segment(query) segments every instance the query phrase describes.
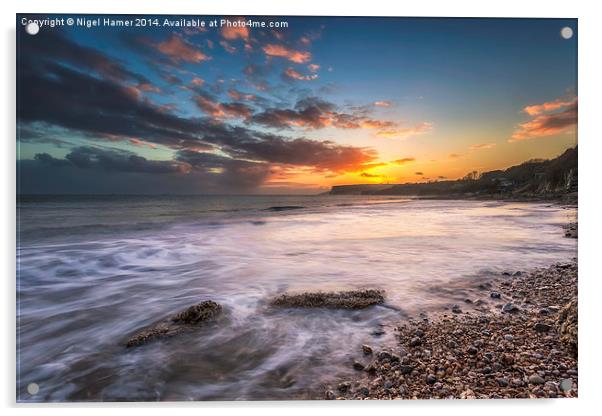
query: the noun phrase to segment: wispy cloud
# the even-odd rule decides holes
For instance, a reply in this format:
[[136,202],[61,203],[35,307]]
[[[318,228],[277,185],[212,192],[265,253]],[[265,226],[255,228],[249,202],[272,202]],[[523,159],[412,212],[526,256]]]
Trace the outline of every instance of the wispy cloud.
[[526,140],[534,138],[550,136],[572,132],[577,124],[578,116],[578,108],[577,97],[571,100],[557,100],[538,105],[525,107],[522,111],[534,117],[530,120],[519,124],[509,140],[509,142],[514,142]]
[[479,150],[490,149],[496,146],[496,144],[494,143],[482,143],[478,144],[470,145],[469,150]]
[[432,130],[434,124],[427,122],[423,122],[413,126],[382,130],[376,133],[377,136],[387,138],[404,138],[415,135],[419,134],[426,133]]
[[264,52],[267,56],[274,57],[279,57],[287,59],[292,62],[301,64],[309,62],[311,59],[311,53],[306,51],[301,51],[290,48],[283,45],[273,44],[267,44],[262,48]]
[[290,67],[283,72],[283,76],[287,79],[297,80],[308,81],[314,80],[318,78],[318,74],[312,74],[304,75],[300,73],[294,69]]
[[522,110],[529,115],[534,116],[553,111],[566,107],[568,107],[576,102],[577,98],[576,97],[571,99],[557,99],[549,102],[545,102],[541,104],[527,106]]
[[414,162],[416,158],[412,157],[405,157],[407,158],[403,158],[392,161],[391,164],[399,165],[403,165]]
[[176,34],[172,34],[169,38],[164,41],[156,44],[156,49],[165,55],[175,63],[185,62],[190,63],[198,63],[212,59],[198,48]]
[[221,32],[222,37],[227,40],[235,40],[237,39],[248,40],[250,35],[249,28],[241,24],[242,21],[244,24],[244,18],[241,17],[233,19],[230,19],[228,24],[222,27]]

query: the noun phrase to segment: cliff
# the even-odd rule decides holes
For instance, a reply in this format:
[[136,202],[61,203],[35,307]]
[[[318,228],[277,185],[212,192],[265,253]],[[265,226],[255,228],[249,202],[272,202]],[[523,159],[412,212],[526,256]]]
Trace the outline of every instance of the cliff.
[[502,197],[531,198],[576,196],[578,188],[578,153],[577,147],[568,149],[558,157],[548,160],[531,160],[504,170],[497,170],[485,172],[480,175],[470,174],[461,179],[423,183],[413,183],[390,185],[348,185],[331,187],[330,195],[350,194],[377,195],[395,195],[443,197]]

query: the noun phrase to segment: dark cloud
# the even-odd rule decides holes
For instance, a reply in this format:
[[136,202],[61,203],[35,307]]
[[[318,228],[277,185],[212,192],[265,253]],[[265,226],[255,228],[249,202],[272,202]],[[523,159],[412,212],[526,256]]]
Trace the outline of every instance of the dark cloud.
[[335,172],[349,171],[354,172],[366,168],[368,164],[377,158],[376,152],[371,149],[339,145],[329,141],[321,141],[304,138],[285,139],[280,136],[267,134],[259,134],[260,139],[239,137],[234,146],[230,146],[227,141],[222,142],[223,150],[233,157],[266,161],[274,163],[313,167],[318,170],[329,170]]
[[283,129],[297,127],[309,129],[320,129],[330,126],[343,129],[356,129],[360,128],[377,129],[382,129],[394,127],[398,124],[385,120],[379,120],[368,117],[363,109],[349,113],[339,111],[336,105],[315,96],[301,98],[292,109],[269,108],[262,112],[257,113],[252,117],[251,121],[258,124],[270,127]]
[[[195,97],[207,98],[204,109],[196,100],[197,106],[212,117],[181,117],[172,112],[170,107],[153,104],[141,91],[157,91],[146,78],[127,69],[118,61],[93,49],[80,46],[56,33],[48,38],[23,37],[17,59],[19,92],[17,102],[18,125],[24,140],[44,140],[44,129],[67,132],[81,138],[98,141],[120,141],[165,146],[176,151],[175,160],[150,160],[133,153],[102,147],[82,146],[74,148],[63,158],[56,158],[46,153],[39,153],[33,160],[19,161],[26,174],[40,174],[70,182],[69,175],[88,177],[101,192],[105,187],[96,182],[99,176],[121,174],[133,183],[139,183],[142,177],[170,177],[160,182],[181,189],[172,182],[188,183],[194,189],[218,189],[221,185],[240,190],[259,185],[267,178],[271,165],[299,166],[330,172],[360,171],[372,165],[378,155],[372,149],[341,145],[331,142],[263,133],[250,128],[259,100],[235,91],[240,99],[232,102],[222,102],[199,88],[193,91]],[[338,119],[341,123],[345,117],[332,104],[315,97],[309,97],[298,101],[292,109],[283,111],[303,125],[319,128]],[[48,182],[40,178],[29,178],[31,190]],[[179,59],[185,62],[199,58],[185,49]],[[179,43],[170,39],[163,50],[178,51]],[[228,118],[240,118],[247,122],[246,126],[227,124]],[[110,182],[120,189],[131,189],[116,182]],[[270,123],[268,114],[264,114],[264,126]],[[37,43],[41,39],[45,40],[43,47]],[[224,115],[222,122],[216,114]]]
[[82,146],[73,149],[62,159],[55,158],[46,153],[40,153],[35,155],[35,160],[43,164],[53,166],[71,166],[83,169],[102,169],[107,171],[120,172],[132,172],[158,174],[171,173],[186,173],[190,168],[185,164],[178,161],[171,161],[149,160],[130,152],[112,149],[104,149],[96,147],[86,146]]
[[259,186],[265,181],[270,172],[270,165],[267,163],[246,161],[229,158],[214,154],[203,152],[199,152],[183,150],[177,153],[177,160],[187,163],[197,172],[201,172],[206,175],[214,175],[217,183],[222,186],[235,189],[251,189]]
[[110,79],[119,80],[133,80],[139,83],[149,83],[147,78],[126,68],[123,63],[94,49],[79,45],[62,35],[58,29],[45,32],[43,37],[24,36],[20,38],[19,53],[17,57],[18,75],[22,71],[43,71],[45,64],[49,61],[60,61],[74,67],[91,72]]

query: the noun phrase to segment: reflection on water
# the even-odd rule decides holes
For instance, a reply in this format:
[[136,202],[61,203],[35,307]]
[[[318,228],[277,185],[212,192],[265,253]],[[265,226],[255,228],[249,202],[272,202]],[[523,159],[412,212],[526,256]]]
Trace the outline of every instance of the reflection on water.
[[[526,270],[576,256],[576,240],[564,238],[560,226],[576,215],[574,210],[540,204],[463,201],[425,201],[389,198],[320,196],[316,197],[85,197],[25,198],[19,201],[18,294],[18,400],[136,400],[271,399],[314,398],[323,384],[353,372],[350,364],[364,342],[375,346],[393,341],[393,322],[460,301],[468,294],[467,282],[509,270]],[[364,287],[383,288],[387,293],[387,305],[360,311],[307,310],[273,310],[266,305],[269,298],[282,291],[337,290]],[[225,312],[216,324],[177,337],[126,350],[122,343],[136,330],[207,298],[223,304]],[[40,385],[40,392],[32,398],[25,390],[32,381]],[[385,335],[376,335],[383,326]]]

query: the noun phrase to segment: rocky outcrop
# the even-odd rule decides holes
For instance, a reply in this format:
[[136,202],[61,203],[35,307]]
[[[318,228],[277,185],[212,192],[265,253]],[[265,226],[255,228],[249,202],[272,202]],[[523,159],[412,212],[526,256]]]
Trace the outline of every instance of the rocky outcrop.
[[217,317],[222,311],[222,306],[215,302],[208,300],[192,306],[158,323],[149,326],[141,330],[131,337],[125,344],[127,348],[138,346],[159,338],[164,338],[171,337],[192,329],[200,325]]
[[559,311],[559,315],[557,320],[558,330],[561,339],[571,350],[575,356],[577,356],[578,344],[578,303],[577,296]]
[[326,308],[355,309],[362,309],[374,305],[384,303],[384,292],[379,290],[368,289],[366,290],[359,290],[336,292],[307,292],[299,294],[283,294],[275,298],[271,303],[274,306],[281,307]]

